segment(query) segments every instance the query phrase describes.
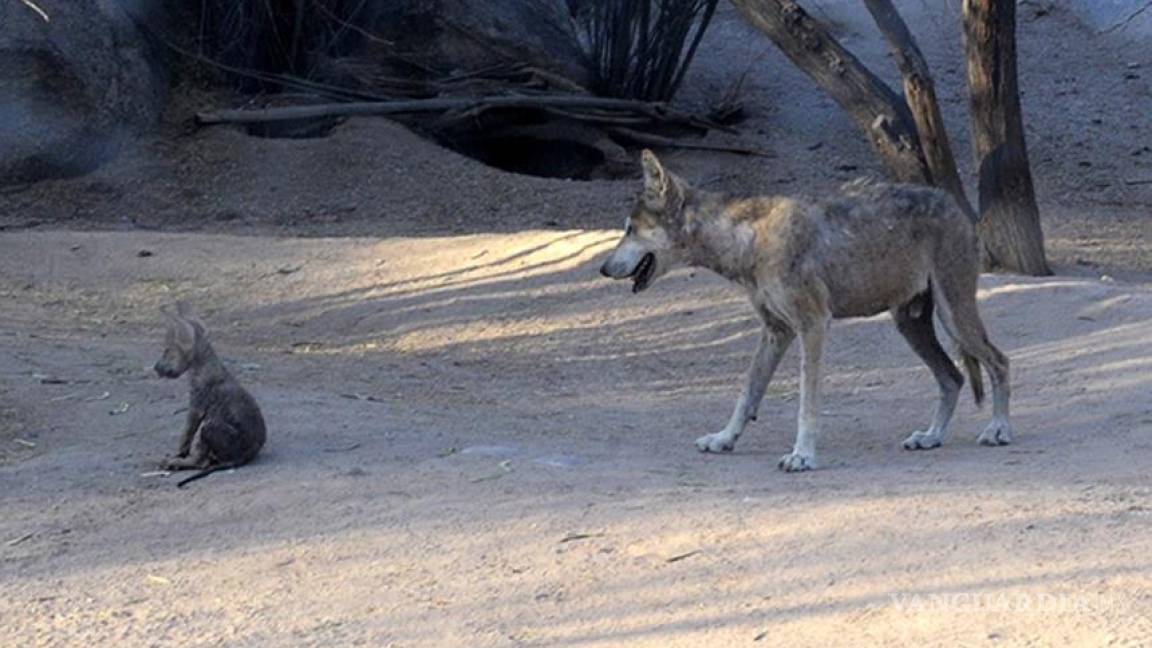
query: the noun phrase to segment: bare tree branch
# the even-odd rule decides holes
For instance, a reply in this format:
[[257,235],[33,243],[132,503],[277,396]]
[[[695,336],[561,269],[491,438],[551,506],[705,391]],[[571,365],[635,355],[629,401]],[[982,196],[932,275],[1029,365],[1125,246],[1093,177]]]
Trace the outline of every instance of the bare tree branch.
[[925,160],[931,175],[931,183],[948,191],[955,197],[960,207],[975,218],[976,213],[967,196],[957,170],[954,156],[940,111],[932,77],[927,63],[908,27],[890,0],[863,0],[888,43],[898,63],[902,76],[905,97],[914,119]]
[[835,40],[824,26],[810,16],[793,0],[731,0],[749,22],[765,33],[784,53],[796,65],[843,107],[868,138],[895,179],[907,182],[928,183],[931,176],[923,158],[913,119],[904,101]]

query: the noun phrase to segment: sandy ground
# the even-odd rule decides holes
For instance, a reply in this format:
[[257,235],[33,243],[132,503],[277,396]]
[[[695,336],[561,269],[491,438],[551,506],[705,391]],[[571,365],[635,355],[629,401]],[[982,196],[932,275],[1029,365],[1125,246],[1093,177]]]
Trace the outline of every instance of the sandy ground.
[[[949,445],[931,453],[905,453],[899,442],[929,417],[936,387],[885,317],[836,324],[829,353],[822,471],[779,474],[774,461],[792,446],[796,405],[796,357],[786,359],[759,417],[732,456],[698,455],[691,441],[724,425],[754,345],[755,326],[741,295],[712,276],[680,272],[638,297],[594,272],[637,187],[631,182],[569,182],[506,175],[444,151],[383,120],[351,120],[325,140],[260,140],[226,129],[188,131],[175,113],[160,134],[131,144],[117,160],[89,177],[0,190],[0,636],[4,645],[453,646],[558,645],[1143,645],[1152,634],[1152,435],[1152,226],[1152,162],[1148,50],[1093,33],[1047,2],[1021,4],[1022,79],[1032,155],[1055,278],[984,277],[980,299],[992,336],[1013,359],[1017,445],[991,450],[973,442],[988,416],[964,397]],[[726,8],[720,14],[682,99],[702,107],[752,66],[745,95],[752,113],[740,137],[778,154],[770,160],[683,153],[666,156],[673,167],[709,188],[814,193],[878,168],[839,110]],[[172,479],[143,476],[175,449],[187,387],[150,374],[163,337],[157,306],[186,296],[200,306],[223,356],[265,407],[271,441],[258,463],[176,490]],[[966,150],[959,40],[952,19],[920,2],[901,2],[934,67],[957,151]],[[890,76],[891,64],[855,2],[817,5],[849,47]]]
[[[741,645],[856,645],[860,642],[1136,645],[1151,633],[1150,513],[1152,289],[1094,280],[986,278],[981,301],[994,336],[1015,361],[1017,445],[993,450],[973,443],[986,416],[965,399],[952,443],[937,452],[908,453],[898,443],[928,417],[935,387],[884,316],[836,325],[828,365],[824,470],[793,476],[776,471],[773,461],[791,447],[796,387],[794,359],[786,362],[756,425],[730,456],[698,455],[691,440],[723,425],[755,338],[744,299],[713,277],[679,273],[641,297],[597,277],[594,265],[613,233],[574,231],[414,239],[287,239],[186,234],[34,233],[3,235],[1,364],[8,420],[0,529],[2,633],[24,645]],[[178,295],[200,299],[222,353],[263,404],[273,433],[261,461],[177,492],[171,479],[143,477],[176,443],[185,386],[149,375],[161,341],[156,306]]]

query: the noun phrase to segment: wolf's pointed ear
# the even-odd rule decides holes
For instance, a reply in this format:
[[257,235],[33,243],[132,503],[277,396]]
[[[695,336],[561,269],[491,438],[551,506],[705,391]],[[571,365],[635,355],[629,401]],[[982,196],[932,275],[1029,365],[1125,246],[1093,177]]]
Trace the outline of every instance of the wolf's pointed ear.
[[668,189],[668,175],[664,168],[653,152],[648,149],[644,149],[641,154],[641,164],[643,171],[644,179],[643,200],[648,207],[657,210],[663,208],[666,202],[666,196]]

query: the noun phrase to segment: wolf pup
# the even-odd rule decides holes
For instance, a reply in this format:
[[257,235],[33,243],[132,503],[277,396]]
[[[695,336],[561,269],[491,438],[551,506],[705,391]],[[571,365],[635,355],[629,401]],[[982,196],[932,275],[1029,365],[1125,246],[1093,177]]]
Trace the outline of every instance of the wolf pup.
[[193,314],[187,303],[179,302],[174,313],[169,307],[160,309],[168,321],[165,349],[154,369],[159,376],[175,379],[187,372],[190,376],[190,401],[187,419],[176,457],[166,462],[165,468],[172,471],[198,469],[197,473],[179,482],[178,488],[217,471],[246,464],[255,457],[265,442],[266,428],[260,409],[254,399],[233,377],[218,358],[208,340],[204,326]]
[[701,452],[730,452],[749,421],[754,419],[769,382],[788,345],[798,336],[801,348],[801,389],[797,434],[793,451],[780,459],[779,468],[792,473],[816,467],[816,442],[820,434],[820,371],[826,334],[832,319],[870,316],[888,310],[910,347],[931,370],[939,386],[939,399],[929,429],[912,433],[902,444],[909,450],[938,448],[945,440],[964,377],[938,342],[933,325],[934,306],[939,306],[940,323],[957,344],[969,374],[977,404],[982,400],[981,364],[990,374],[993,396],[993,419],[977,440],[986,446],[1011,443],[1009,361],[989,340],[978,312],[976,296],[980,260],[974,223],[945,192],[922,186],[859,182],[848,184],[842,194],[818,202],[777,196],[739,198],[698,190],[664,168],[653,153],[642,152],[643,188],[626,223],[624,236],[601,267],[602,275],[615,279],[632,278],[634,292],[642,291],[674,267],[689,266],[709,268],[745,289],[762,324],[759,346],[729,423],[719,432],[701,437],[695,443]]

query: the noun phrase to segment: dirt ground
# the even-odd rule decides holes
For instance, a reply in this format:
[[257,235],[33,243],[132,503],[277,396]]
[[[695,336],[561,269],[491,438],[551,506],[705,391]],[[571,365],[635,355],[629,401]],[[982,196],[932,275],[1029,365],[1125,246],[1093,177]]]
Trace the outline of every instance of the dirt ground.
[[[1013,360],[1016,445],[990,450],[974,443],[989,413],[963,398],[950,444],[933,452],[905,453],[899,441],[928,420],[936,387],[885,316],[836,324],[828,354],[821,471],[780,474],[774,461],[791,447],[796,409],[795,353],[785,361],[756,422],[731,456],[699,455],[691,441],[724,425],[754,345],[755,326],[741,294],[707,273],[677,272],[638,297],[595,273],[636,189],[631,182],[571,182],[507,175],[441,150],[384,120],[352,120],[322,141],[260,140],[226,129],[184,131],[177,111],[160,135],[133,143],[116,161],[88,177],[0,191],[0,634],[6,645],[451,646],[562,645],[1144,645],[1152,634],[1152,256],[1152,184],[1152,107],[1149,53],[1090,32],[1057,10],[1036,17],[1022,4],[1021,51],[1030,143],[1056,277],[985,276],[980,300],[991,334]],[[671,154],[668,164],[712,188],[812,193],[877,168],[850,123],[726,8],[720,15],[684,100],[703,104],[743,72],[725,61],[755,62],[746,98],[755,110],[741,137],[778,153],[766,161],[719,155]],[[147,476],[176,445],[187,386],[150,373],[163,337],[157,307],[181,297],[198,303],[222,356],[264,406],[270,441],[257,463],[176,490],[172,478]],[[912,1],[903,4],[935,67],[958,151],[967,150],[955,26]],[[847,44],[877,67],[888,61],[860,14],[829,2],[823,9]]]

